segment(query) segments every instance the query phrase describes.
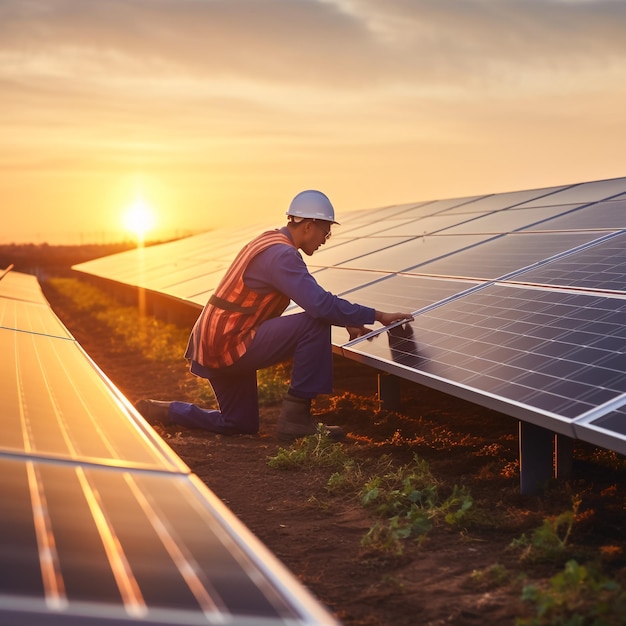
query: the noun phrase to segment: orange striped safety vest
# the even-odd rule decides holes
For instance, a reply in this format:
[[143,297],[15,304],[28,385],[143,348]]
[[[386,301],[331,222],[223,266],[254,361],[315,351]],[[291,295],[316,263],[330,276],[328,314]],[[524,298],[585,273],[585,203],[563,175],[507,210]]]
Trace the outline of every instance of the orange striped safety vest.
[[278,230],[266,231],[246,245],[239,253],[205,306],[192,330],[186,356],[208,368],[220,368],[230,366],[243,356],[254,337],[258,326],[264,321],[281,315],[289,303],[290,299],[278,291],[262,294],[255,292],[244,284],[243,275],[249,263],[256,255],[273,245],[280,244],[294,245],[288,236]]

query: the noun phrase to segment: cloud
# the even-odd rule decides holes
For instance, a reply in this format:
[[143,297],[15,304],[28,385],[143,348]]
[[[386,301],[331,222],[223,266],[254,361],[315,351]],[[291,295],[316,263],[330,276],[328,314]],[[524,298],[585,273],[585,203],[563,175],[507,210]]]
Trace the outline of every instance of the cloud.
[[[344,185],[344,201],[353,205],[392,201],[401,188],[409,199],[419,199],[427,187],[445,197],[452,182],[486,192],[527,186],[534,169],[541,185],[549,183],[557,162],[564,181],[571,171],[576,178],[619,175],[622,131],[625,121],[626,3],[614,0],[0,0],[0,167],[7,185],[19,185],[21,207],[38,206],[31,196],[37,190],[46,202],[56,194],[59,210],[69,203],[70,177],[98,178],[97,191],[115,186],[117,178],[136,172],[152,173],[164,186],[186,194],[192,183],[205,194],[207,171],[213,187],[245,198],[247,207],[263,187],[269,195],[295,178],[307,185]],[[58,188],[50,194],[46,186],[52,178]],[[188,204],[196,208],[206,201],[200,197]]]
[[234,82],[342,90],[377,89],[389,85],[435,86],[452,81],[461,85],[496,81],[512,71],[572,72],[590,66],[623,64],[626,57],[626,4],[617,1],[571,2],[543,0],[385,0],[322,0],[106,0],[0,0],[0,70],[33,77],[56,76],[106,83],[133,79],[149,86],[180,77],[221,85]]

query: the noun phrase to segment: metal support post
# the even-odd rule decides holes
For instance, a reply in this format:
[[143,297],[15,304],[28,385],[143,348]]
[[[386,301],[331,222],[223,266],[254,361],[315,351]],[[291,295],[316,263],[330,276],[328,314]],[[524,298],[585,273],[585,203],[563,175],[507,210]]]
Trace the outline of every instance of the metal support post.
[[520,471],[520,490],[523,495],[538,495],[548,481],[554,478],[554,442],[555,434],[551,431],[544,428],[524,421],[519,421],[519,449]]
[[573,474],[573,453],[574,439],[563,435],[557,434],[555,438],[555,477],[561,479],[567,479]]
[[387,373],[379,372],[378,377],[378,390],[379,408],[383,410],[395,411],[399,409],[400,403],[400,379],[396,376]]

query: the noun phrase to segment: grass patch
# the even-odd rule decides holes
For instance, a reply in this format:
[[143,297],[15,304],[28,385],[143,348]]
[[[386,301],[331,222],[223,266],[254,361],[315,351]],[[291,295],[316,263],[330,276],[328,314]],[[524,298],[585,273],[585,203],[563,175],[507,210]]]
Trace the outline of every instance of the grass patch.
[[281,447],[275,456],[269,458],[268,465],[274,469],[287,470],[309,469],[314,467],[335,468],[343,467],[349,460],[343,444],[336,442],[329,437],[323,424],[319,424],[315,434],[297,439],[290,448]]
[[173,324],[163,322],[151,316],[140,316],[136,306],[123,306],[114,298],[103,291],[89,284],[74,278],[50,278],[48,284],[65,298],[69,300],[76,309],[92,317],[107,328],[113,337],[126,347],[139,351],[149,359],[162,362],[182,359],[189,334],[189,330]]
[[380,518],[365,536],[361,544],[387,552],[402,554],[402,540],[412,538],[420,542],[437,522],[444,521],[451,525],[459,524],[473,505],[473,500],[467,488],[454,486],[449,497],[442,498],[440,494],[440,484],[431,473],[429,463],[415,455],[412,462],[373,477],[364,484],[360,494],[362,504],[373,511]]
[[566,559],[569,545],[569,540],[581,502],[581,498],[575,495],[572,501],[572,508],[556,516],[552,516],[544,519],[542,525],[534,530],[529,537],[525,534],[511,543],[512,549],[521,551],[520,558],[524,562],[561,563]]
[[533,608],[534,612],[533,616],[516,620],[516,626],[618,626],[626,623],[626,592],[618,582],[608,577],[592,566],[581,565],[574,560],[569,560],[561,572],[550,578],[547,584],[525,586],[522,595],[522,600]]
[[510,582],[511,575],[505,566],[497,563],[480,570],[474,570],[470,577],[470,582],[471,586],[477,589],[488,591],[505,586]]
[[[141,352],[147,359],[160,362],[179,363],[186,368],[184,353],[189,336],[190,328],[162,321],[152,316],[140,316],[136,306],[123,305],[116,299],[104,291],[86,282],[73,278],[50,278],[47,283],[63,297],[71,302],[72,306],[105,326],[110,334],[125,350],[129,348]],[[287,391],[290,375],[290,362],[261,370],[257,373],[259,404],[265,406],[277,403]],[[195,377],[196,385],[193,391],[189,391],[190,400],[202,406],[218,406],[210,383],[204,379]]]
[[442,522],[452,525],[459,525],[473,505],[473,499],[466,488],[454,486],[448,496],[444,498],[440,494],[441,485],[434,477],[427,462],[415,455],[411,463],[396,467],[391,457],[384,454],[368,471],[348,455],[346,447],[333,441],[326,436],[321,423],[317,434],[299,439],[289,448],[280,448],[275,456],[269,458],[268,465],[273,468],[283,470],[306,469],[320,467],[336,469],[327,480],[326,489],[330,495],[351,494],[378,519],[363,538],[362,546],[382,552],[397,555],[403,553],[403,541],[411,538],[420,542],[435,524]]

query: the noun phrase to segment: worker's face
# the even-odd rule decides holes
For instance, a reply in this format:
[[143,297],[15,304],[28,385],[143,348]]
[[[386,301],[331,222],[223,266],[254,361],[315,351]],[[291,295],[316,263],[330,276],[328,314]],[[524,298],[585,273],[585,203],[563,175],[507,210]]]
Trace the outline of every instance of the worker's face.
[[331,235],[331,222],[320,220],[310,220],[305,223],[306,235],[302,244],[301,248],[307,255],[311,255],[322,245],[324,245],[327,240]]

